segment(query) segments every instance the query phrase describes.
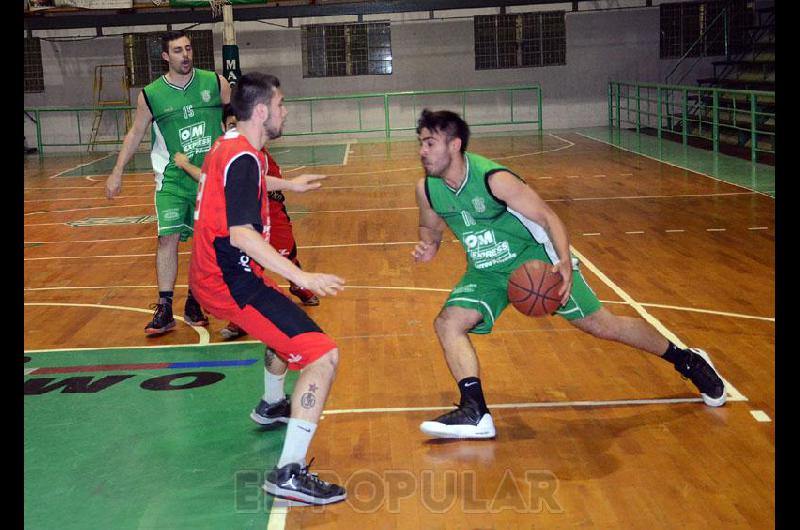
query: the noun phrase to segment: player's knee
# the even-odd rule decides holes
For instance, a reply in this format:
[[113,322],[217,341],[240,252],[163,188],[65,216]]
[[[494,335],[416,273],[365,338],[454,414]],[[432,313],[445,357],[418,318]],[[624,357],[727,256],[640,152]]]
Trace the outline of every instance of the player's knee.
[[438,336],[441,337],[453,334],[460,334],[465,333],[476,324],[470,320],[466,319],[463,315],[445,308],[437,316],[434,321],[434,328]]
[[339,352],[338,348],[334,348],[325,354],[317,359],[314,363],[327,370],[331,372],[331,374],[335,374],[337,370],[339,361]]
[[580,328],[581,330],[601,339],[610,340],[617,340],[619,333],[619,322],[616,316],[602,309],[589,316],[579,320],[573,321],[573,324]]

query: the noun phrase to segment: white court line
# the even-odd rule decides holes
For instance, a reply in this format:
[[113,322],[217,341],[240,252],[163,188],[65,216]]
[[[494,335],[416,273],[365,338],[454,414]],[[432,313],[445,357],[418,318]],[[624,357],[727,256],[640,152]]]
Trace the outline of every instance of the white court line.
[[[67,190],[87,190],[96,191],[100,189],[98,186],[59,186],[57,187],[30,187],[24,188],[25,192],[31,191],[46,190],[52,190],[56,191]],[[126,184],[124,188],[141,187],[154,187],[154,183],[152,184]]]
[[351,144],[349,141],[346,145],[345,155],[343,161],[341,165],[345,166],[347,165],[350,153],[350,148]]
[[726,229],[722,228],[709,228],[705,230],[709,232],[717,232],[726,231]]
[[[69,201],[84,200],[110,200],[103,196],[98,196],[94,197],[86,197],[64,198],[52,198],[32,199],[24,200],[23,203],[42,202]],[[116,199],[138,198],[145,197],[152,197],[152,194],[147,194],[145,195],[134,195],[118,196],[114,198]],[[83,188],[86,189],[95,189],[93,188]]]
[[[46,302],[25,302],[24,306],[48,306],[71,307],[90,307],[104,309],[112,309],[130,311],[150,314],[154,313],[152,309],[142,309],[133,307],[96,304],[70,303]],[[198,345],[206,345],[210,343],[210,336],[208,332],[204,327],[196,326],[190,326],[199,336],[199,340]],[[185,322],[183,318],[179,316],[174,316],[175,319]]]
[[[25,216],[40,214],[56,214],[83,211],[98,210],[103,209],[114,208],[137,207],[147,206],[153,208],[153,202],[145,204],[121,205],[114,205],[91,207],[71,209],[46,211],[36,211],[23,214]],[[64,223],[54,223],[57,224],[66,224]],[[32,225],[24,225],[27,226],[34,226]]]
[[750,230],[768,230],[768,227],[751,227],[747,229]]
[[[775,318],[697,308],[653,303],[646,303],[638,302],[641,307],[652,307],[680,311],[693,312],[727,317],[749,319],[771,322],[775,322]],[[134,289],[156,289],[156,285],[109,285],[105,286],[65,286],[35,287],[25,287],[24,291],[36,292],[66,290],[64,291],[75,290]],[[431,292],[449,293],[452,288],[434,288],[411,286],[380,286],[346,285],[345,289],[362,289]],[[600,300],[605,304],[629,304],[625,301],[606,300]],[[369,338],[377,335],[360,335],[359,338]],[[175,284],[176,288],[188,287],[188,285]],[[281,288],[289,288],[288,284],[280,284]],[[385,336],[397,336],[397,334],[391,334]]]
[[[112,152],[105,156],[86,163],[80,164],[69,169],[67,169],[59,173],[50,176],[49,179],[55,178],[63,174],[73,170],[93,164],[96,162],[103,160],[117,154]],[[81,176],[71,177],[72,178],[78,178]]]
[[[673,333],[668,329],[657,319],[648,313],[642,305],[637,302],[594,265],[573,247],[570,247],[575,256],[582,262],[602,281],[607,285],[621,298],[625,301],[643,318],[656,328],[659,332],[672,342],[679,348],[685,349],[686,345]],[[728,381],[722,378],[726,388],[730,401],[747,401],[747,398],[742,394]]]
[[701,175],[716,181],[732,185],[733,186],[752,191],[754,193],[768,197],[774,200],[775,198],[763,192],[757,191],[738,184],[717,178],[697,170],[688,168],[663,160],[616,145],[578,132],[573,133],[591,140],[596,141],[636,155],[637,155],[674,167]]
[[[702,398],[661,398],[624,400],[570,401],[535,402],[487,404],[489,408],[495,409],[555,408],[582,407],[610,407],[640,405],[673,404],[692,403],[703,402]],[[402,407],[324,410],[322,414],[326,415],[372,413],[413,412],[449,410],[454,408],[450,406],[415,407]]]
[[581,235],[586,236],[599,236],[602,234],[600,233],[584,233]]
[[756,421],[764,423],[767,423],[772,421],[770,417],[764,412],[760,410],[751,410],[750,412]]
[[281,173],[284,174],[291,172],[300,170],[305,168],[308,166],[303,165],[302,166],[298,166],[293,168],[290,168],[286,170],[281,169]]
[[86,243],[109,242],[140,240],[146,239],[149,240],[155,239],[155,236],[144,236],[140,237],[132,237],[128,238],[108,239],[86,240],[73,240],[51,241],[25,241],[24,244],[54,244],[65,243],[69,244],[76,243]]
[[266,530],[284,530],[290,502],[285,500],[276,498],[273,503],[272,509],[270,511],[268,520]]
[[[730,193],[690,194],[666,195],[624,196],[608,197],[583,197],[560,199],[548,199],[544,202],[598,201],[601,200],[625,200],[636,199],[634,200],[661,198],[677,198],[698,197],[705,198],[744,195],[752,195],[756,192],[732,192]],[[319,213],[356,213],[378,211],[414,210],[418,207],[413,207],[380,208],[370,209],[328,210],[321,210],[303,211],[291,210],[287,212],[290,214]],[[146,204],[120,205],[115,205],[48,211],[37,211],[25,213],[25,216],[40,214],[54,214],[112,208],[137,207],[147,206],[152,207],[152,203]],[[39,226],[59,224],[66,224],[65,223],[48,223],[26,224],[23,226]],[[327,188],[323,187],[315,192],[323,191]],[[347,189],[344,187],[338,187],[334,189]],[[329,175],[335,177],[340,175]]]
[[635,234],[643,234],[646,232],[642,231],[626,231],[625,234],[630,234],[628,235]]
[[668,229],[664,231],[668,233],[674,233],[685,232],[685,230],[681,229]]

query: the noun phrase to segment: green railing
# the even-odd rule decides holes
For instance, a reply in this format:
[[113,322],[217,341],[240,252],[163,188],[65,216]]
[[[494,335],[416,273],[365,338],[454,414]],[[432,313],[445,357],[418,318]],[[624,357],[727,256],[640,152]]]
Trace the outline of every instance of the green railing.
[[719,151],[720,142],[749,148],[753,163],[757,160],[758,153],[775,153],[775,93],[772,92],[644,83],[612,82],[608,85],[609,127],[654,131],[659,138],[667,135],[680,137],[685,146],[691,137],[709,140],[715,153]]
[[[289,109],[289,118],[283,136],[379,133],[389,139],[394,132],[415,130],[419,112],[425,107],[458,111],[471,127],[533,125],[542,131],[542,95],[539,85],[467,89],[413,91],[286,98],[285,103]],[[41,155],[50,147],[79,147],[92,148],[96,143],[121,144],[126,133],[123,113],[135,110],[133,106],[106,106],[100,107],[50,108],[44,107],[24,108],[35,120],[37,148]],[[100,142],[90,143],[92,126],[98,109],[109,115],[101,124]]]

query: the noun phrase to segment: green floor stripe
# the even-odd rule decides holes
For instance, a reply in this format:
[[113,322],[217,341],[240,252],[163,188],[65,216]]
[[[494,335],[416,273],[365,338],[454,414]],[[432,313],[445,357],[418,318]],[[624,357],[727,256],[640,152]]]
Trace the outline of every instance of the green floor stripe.
[[[259,344],[234,344],[211,347],[146,348],[29,353],[25,368],[78,366],[137,363],[188,362],[257,359],[254,365],[146,370],[121,369],[108,372],[83,372],[25,376],[24,423],[24,501],[25,527],[32,529],[60,528],[65,529],[107,528],[122,529],[166,528],[177,529],[265,528],[272,501],[260,489],[264,471],[275,464],[282,448],[285,426],[265,431],[249,419],[250,410],[256,405],[263,390],[263,349]],[[202,382],[207,384],[190,388],[170,390],[166,378],[172,378],[172,387]],[[287,379],[287,392],[291,391],[297,376],[293,371]]]
[[749,161],[735,157],[697,148],[666,140],[659,141],[657,137],[642,134],[638,134],[634,131],[610,129],[606,127],[594,127],[596,128],[578,129],[569,131],[583,134],[592,138],[693,171],[705,174],[726,182],[738,185],[770,196],[775,197],[775,167],[764,164],[754,164]]

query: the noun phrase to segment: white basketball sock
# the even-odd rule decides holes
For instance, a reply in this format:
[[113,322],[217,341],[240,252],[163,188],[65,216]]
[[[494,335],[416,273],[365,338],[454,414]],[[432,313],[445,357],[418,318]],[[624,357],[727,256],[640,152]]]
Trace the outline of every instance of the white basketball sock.
[[282,452],[278,462],[277,467],[282,467],[290,463],[299,463],[305,467],[306,462],[305,459],[311,441],[314,435],[317,425],[306,421],[293,418],[290,418],[287,426],[287,430]]
[[286,371],[280,375],[275,375],[269,372],[265,366],[264,371],[264,389],[263,400],[270,404],[273,404],[278,402],[285,398],[284,387],[284,380],[286,375]]

